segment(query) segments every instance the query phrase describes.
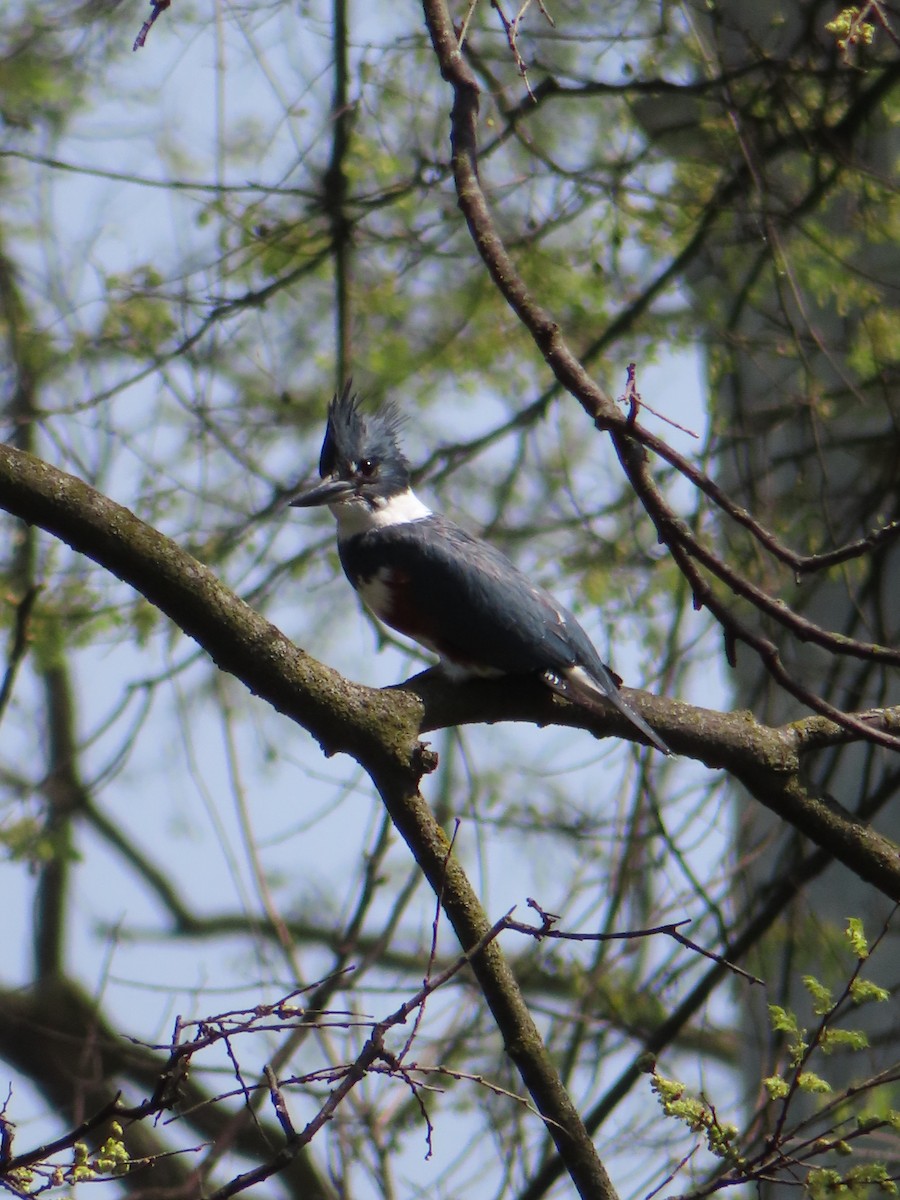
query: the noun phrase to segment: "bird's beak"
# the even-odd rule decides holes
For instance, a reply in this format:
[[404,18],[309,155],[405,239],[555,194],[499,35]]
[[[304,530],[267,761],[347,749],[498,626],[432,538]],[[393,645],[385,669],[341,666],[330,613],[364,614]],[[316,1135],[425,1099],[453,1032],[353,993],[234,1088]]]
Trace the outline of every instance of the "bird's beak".
[[292,507],[310,507],[338,503],[347,499],[354,494],[354,485],[346,480],[332,478],[306,491],[299,491],[289,499],[288,505]]

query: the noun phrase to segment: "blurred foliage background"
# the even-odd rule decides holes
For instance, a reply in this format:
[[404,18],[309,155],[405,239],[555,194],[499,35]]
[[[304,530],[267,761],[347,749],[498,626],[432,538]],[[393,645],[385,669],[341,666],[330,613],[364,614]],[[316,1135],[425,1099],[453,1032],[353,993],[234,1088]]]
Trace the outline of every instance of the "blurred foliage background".
[[[773,724],[806,715],[745,645],[732,671],[720,629],[659,544],[608,442],[559,386],[492,282],[460,216],[449,163],[449,95],[417,4],[172,3],[133,53],[144,5],[9,1],[0,17],[0,385],[6,439],[89,482],[177,540],[308,651],[356,680],[389,685],[424,661],[365,616],[339,571],[328,518],[284,511],[286,492],[315,470],[329,395],[350,374],[364,396],[399,402],[418,486],[434,505],[492,540],[571,606],[626,683],[716,709],[743,705]],[[435,903],[357,769],[332,759],[213,666],[145,600],[51,537],[7,517],[2,562],[7,668],[0,704],[0,832],[5,951],[0,979],[0,1051],[7,1063],[16,1153],[72,1129],[122,1090],[134,1100],[152,1091],[175,1022],[273,1003],[302,986],[333,1016],[312,1029],[273,1028],[196,1060],[178,1123],[128,1129],[128,1153],[156,1161],[105,1186],[135,1194],[209,1195],[278,1142],[274,1117],[247,1118],[235,1070],[256,1084],[265,1061],[309,1080],[289,1096],[298,1127],[319,1108],[332,1072],[357,1053],[364,1025],[419,988],[430,956]],[[801,555],[826,551],[898,519],[898,387],[897,12],[882,4],[844,13],[829,3],[555,3],[512,11],[484,3],[452,8],[481,91],[480,174],[499,229],[523,276],[583,361],[617,396],[634,361],[647,423]],[[493,918],[532,895],[568,929],[607,933],[690,917],[690,938],[765,978],[767,994],[666,938],[590,944],[504,941],[561,1072],[624,1196],[708,1190],[736,1164],[658,1106],[634,1062],[647,1047],[740,1131],[742,1154],[758,1153],[779,1124],[760,1081],[784,1067],[786,1029],[772,1031],[765,1001],[802,1008],[804,971],[838,990],[860,963],[839,927],[861,915],[873,941],[888,922],[870,971],[886,988],[898,982],[891,905],[707,769],[684,759],[668,765],[570,731],[505,726],[444,731],[428,792]],[[434,1126],[430,1158],[418,1099],[396,1079],[369,1077],[312,1148],[266,1187],[293,1196],[569,1195],[533,1116],[470,978],[462,972],[431,998],[417,1035],[417,1062],[446,1071],[423,1100]],[[896,547],[886,537],[861,557],[802,581],[661,459],[652,469],[678,513],[741,574],[830,631],[896,648],[900,623]],[[885,1116],[897,1103],[897,1004],[872,1005],[871,1047],[821,1069],[847,1105],[798,1130],[791,1152],[759,1185],[826,1187],[814,1170],[840,1163],[832,1134],[851,1107],[844,1089],[883,1071],[852,1111]],[[842,710],[899,702],[895,667],[811,647],[715,582],[716,594],[774,644],[803,686]],[[826,749],[811,766],[822,789],[890,832],[899,775],[896,752],[863,745]],[[898,1166],[889,1126],[877,1127],[861,1158]],[[20,1192],[72,1183],[70,1174],[13,1179]],[[438,961],[456,951],[440,924]]]

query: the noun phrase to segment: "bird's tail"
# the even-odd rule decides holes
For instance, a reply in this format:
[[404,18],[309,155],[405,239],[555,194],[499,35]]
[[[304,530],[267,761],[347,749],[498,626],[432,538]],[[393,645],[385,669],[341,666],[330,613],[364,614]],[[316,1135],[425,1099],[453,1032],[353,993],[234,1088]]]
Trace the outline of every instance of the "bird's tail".
[[549,671],[543,674],[544,681],[556,693],[591,711],[602,713],[604,701],[610,703],[657,749],[667,756],[673,753],[643,717],[632,708],[622,697],[611,674],[608,681],[595,681],[582,667],[575,667],[564,675]]

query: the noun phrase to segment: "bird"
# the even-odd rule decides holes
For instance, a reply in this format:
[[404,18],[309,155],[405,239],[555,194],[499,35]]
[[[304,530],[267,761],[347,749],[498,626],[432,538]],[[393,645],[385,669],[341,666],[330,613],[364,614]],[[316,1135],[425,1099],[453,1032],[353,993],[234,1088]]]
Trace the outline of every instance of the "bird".
[[327,505],[336,519],[338,555],[345,574],[365,605],[379,620],[439,656],[441,671],[452,680],[497,676],[533,676],[557,694],[586,709],[603,713],[607,701],[654,747],[665,755],[672,753],[650,724],[621,697],[618,678],[604,662],[575,616],[546,590],[534,584],[502,552],[426,506],[412,490],[410,465],[400,446],[401,413],[391,400],[367,412],[349,381],[330,403],[319,465],[320,484],[292,492],[287,501],[290,507],[305,508]]

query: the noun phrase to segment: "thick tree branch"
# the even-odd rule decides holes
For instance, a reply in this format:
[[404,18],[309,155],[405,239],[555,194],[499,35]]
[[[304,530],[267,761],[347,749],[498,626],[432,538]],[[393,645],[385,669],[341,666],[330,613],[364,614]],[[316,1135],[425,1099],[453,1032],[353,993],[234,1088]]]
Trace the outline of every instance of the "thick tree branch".
[[[806,784],[803,759],[810,750],[853,740],[851,732],[843,725],[816,716],[777,729],[759,724],[749,712],[721,713],[627,689],[623,693],[678,753],[687,754],[713,769],[725,769],[744,784],[752,796],[823,848],[859,876],[895,900],[900,900],[900,848],[835,802],[817,797]],[[577,727],[608,737],[611,725],[619,737],[630,735],[619,715],[599,719],[559,700],[549,702],[557,711],[549,714],[541,685],[518,681],[481,681],[448,687],[438,672],[430,670],[400,686],[412,690],[425,702],[422,731],[460,724],[512,720]],[[900,709],[884,709],[854,716],[853,723],[900,732]]]
[[136,589],[202,646],[221,669],[239,677],[249,689],[307,728],[328,755],[345,750],[370,766],[389,758],[409,769],[414,760],[419,708],[410,696],[399,700],[377,690],[353,685],[294,646],[287,637],[226,588],[210,570],[129,511],[78,480],[32,456],[0,444],[0,506],[29,523],[44,528]]
[[[391,779],[394,792],[404,778],[410,795],[432,763],[418,740],[421,733],[457,725],[507,720],[580,727],[599,736],[630,736],[632,732],[618,714],[594,715],[556,698],[536,682],[500,680],[451,685],[437,672],[426,672],[396,688],[374,689],[349,682],[293,645],[285,635],[226,588],[206,567],[131,513],[78,480],[15,448],[0,444],[0,506],[54,534],[137,589],[203,647],[219,667],[241,679],[249,689],[308,730],[328,754],[348,752],[377,780]],[[690,755],[713,769],[725,769],[740,779],[755,797],[894,900],[900,899],[900,860],[895,846],[846,812],[809,794],[802,781],[803,758],[811,751],[860,736],[856,727],[891,732],[900,728],[900,715],[893,709],[858,715],[841,724],[818,718],[777,729],[761,725],[748,713],[720,713],[639,692],[625,691],[628,698],[679,754]]]

